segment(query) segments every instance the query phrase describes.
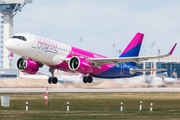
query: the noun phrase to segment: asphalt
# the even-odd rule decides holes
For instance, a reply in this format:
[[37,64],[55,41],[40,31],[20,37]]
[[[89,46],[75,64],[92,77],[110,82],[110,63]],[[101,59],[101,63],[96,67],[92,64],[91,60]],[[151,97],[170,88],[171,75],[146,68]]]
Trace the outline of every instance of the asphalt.
[[[71,89],[65,88],[53,88],[48,90],[49,93],[115,93],[113,92],[122,93],[127,92],[128,94],[128,92],[132,93],[137,92],[180,92],[180,88],[120,88],[104,89],[91,89],[75,88]],[[44,93],[46,92],[46,88],[0,88],[0,93]]]

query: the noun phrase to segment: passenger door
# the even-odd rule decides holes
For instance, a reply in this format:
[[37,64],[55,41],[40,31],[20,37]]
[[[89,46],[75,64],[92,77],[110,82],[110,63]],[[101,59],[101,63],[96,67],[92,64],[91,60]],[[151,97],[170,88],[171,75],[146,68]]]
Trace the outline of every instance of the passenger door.
[[32,48],[37,49],[38,42],[37,41],[35,36],[33,35],[31,35],[32,43]]

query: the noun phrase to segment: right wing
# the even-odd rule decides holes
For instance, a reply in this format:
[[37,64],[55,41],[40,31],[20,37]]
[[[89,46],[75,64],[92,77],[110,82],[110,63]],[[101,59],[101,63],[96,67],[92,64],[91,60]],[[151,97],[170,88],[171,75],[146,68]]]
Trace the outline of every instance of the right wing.
[[138,63],[139,65],[140,61],[144,61],[150,59],[155,59],[160,58],[167,57],[171,55],[172,55],[173,52],[177,44],[177,42],[173,47],[170,52],[164,55],[155,56],[139,57],[128,57],[112,58],[90,58],[86,59],[89,60],[92,64],[93,66],[101,69],[100,66],[102,65],[109,64],[113,64],[119,66],[118,63],[133,62]]

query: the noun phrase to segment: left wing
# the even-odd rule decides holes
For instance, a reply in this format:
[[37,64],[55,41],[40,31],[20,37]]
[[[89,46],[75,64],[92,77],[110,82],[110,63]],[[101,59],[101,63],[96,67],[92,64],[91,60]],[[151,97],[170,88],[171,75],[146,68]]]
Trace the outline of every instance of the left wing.
[[128,57],[112,58],[90,58],[86,59],[89,60],[92,64],[94,67],[100,68],[101,65],[109,64],[113,64],[119,66],[118,63],[133,62],[138,63],[139,65],[140,61],[144,61],[150,59],[155,59],[160,58],[167,57],[171,55],[172,55],[173,52],[177,44],[176,42],[175,44],[169,53],[164,55],[155,56],[139,57]]

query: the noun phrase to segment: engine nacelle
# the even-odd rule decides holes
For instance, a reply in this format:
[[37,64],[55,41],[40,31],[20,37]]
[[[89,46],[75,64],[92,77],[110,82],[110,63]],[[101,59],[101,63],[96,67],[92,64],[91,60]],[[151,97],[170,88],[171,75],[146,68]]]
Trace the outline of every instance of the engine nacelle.
[[91,62],[83,58],[82,58],[75,56],[73,57],[69,60],[69,61],[68,65],[70,69],[70,70],[78,72],[85,74],[88,74],[92,72],[92,66]]
[[28,73],[29,74],[36,74],[39,69],[39,64],[35,61],[30,59],[26,59],[20,58],[19,60],[18,58],[17,64],[17,68],[22,72]]

